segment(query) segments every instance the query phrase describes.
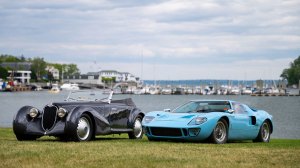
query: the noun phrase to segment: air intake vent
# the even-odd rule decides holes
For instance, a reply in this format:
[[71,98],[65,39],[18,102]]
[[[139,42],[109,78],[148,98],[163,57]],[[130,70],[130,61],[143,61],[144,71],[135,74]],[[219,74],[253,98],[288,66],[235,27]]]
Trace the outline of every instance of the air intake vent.
[[57,111],[57,107],[55,106],[49,105],[44,107],[44,110],[42,118],[42,125],[45,131],[46,130],[50,130],[54,125],[55,124],[57,115],[56,116]]
[[182,136],[182,134],[181,129],[177,128],[166,128],[154,127],[150,127],[152,134],[152,135],[157,136],[164,136],[177,137]]

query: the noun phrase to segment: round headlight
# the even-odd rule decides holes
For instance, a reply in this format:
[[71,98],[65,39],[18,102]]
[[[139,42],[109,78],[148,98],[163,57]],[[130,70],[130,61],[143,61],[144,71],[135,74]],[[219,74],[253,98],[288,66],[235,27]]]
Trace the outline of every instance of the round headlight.
[[63,108],[59,108],[57,113],[58,117],[62,118],[67,114],[67,110]]
[[197,117],[195,120],[195,124],[198,125],[199,125],[207,121],[207,118],[205,117]]
[[34,108],[31,108],[29,112],[29,116],[32,118],[33,118],[37,117],[39,113],[38,109]]

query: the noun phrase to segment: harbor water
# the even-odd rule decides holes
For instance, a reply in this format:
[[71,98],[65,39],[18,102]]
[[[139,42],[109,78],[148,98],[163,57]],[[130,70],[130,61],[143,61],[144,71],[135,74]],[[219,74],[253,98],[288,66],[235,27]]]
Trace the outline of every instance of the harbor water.
[[[207,99],[217,99],[238,101],[249,105],[259,109],[263,109],[273,115],[274,129],[272,136],[272,138],[300,139],[300,96],[293,96],[257,97],[246,95],[114,95],[112,99],[132,98],[136,105],[146,113],[150,111],[162,110],[168,108],[172,109],[190,100],[194,100],[198,99],[202,100]],[[17,111],[24,105],[30,105],[42,109],[47,104],[58,101],[64,101],[68,94],[68,92],[63,91],[59,93],[55,94],[43,91],[35,92],[0,92],[0,127],[12,127],[13,118]]]

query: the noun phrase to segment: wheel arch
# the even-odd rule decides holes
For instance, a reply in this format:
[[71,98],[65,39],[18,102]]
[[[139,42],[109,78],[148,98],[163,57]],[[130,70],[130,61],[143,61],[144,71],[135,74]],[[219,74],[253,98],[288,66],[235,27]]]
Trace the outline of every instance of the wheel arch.
[[226,122],[228,127],[227,130],[228,132],[229,128],[230,122],[228,117],[227,116],[223,116],[218,120],[224,119]]
[[96,123],[96,122],[93,114],[89,111],[85,111],[80,115],[86,114],[90,117],[92,124],[93,130],[92,135],[92,139],[95,137],[96,133],[96,128],[97,130]]
[[265,121],[266,123],[267,121],[270,126],[270,130],[271,132],[269,133],[273,133],[273,123],[272,122],[268,117]]

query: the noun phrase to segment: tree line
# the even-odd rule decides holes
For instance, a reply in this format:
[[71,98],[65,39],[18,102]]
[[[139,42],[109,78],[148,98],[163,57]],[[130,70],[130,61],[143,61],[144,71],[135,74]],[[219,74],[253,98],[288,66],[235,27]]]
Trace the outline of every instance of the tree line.
[[300,56],[297,56],[299,57],[294,60],[294,61],[290,63],[290,68],[284,69],[281,75],[282,78],[287,80],[289,85],[291,86],[292,85],[298,85],[300,80]]
[[[31,64],[30,69],[32,73],[31,74],[31,79],[36,82],[47,81],[51,81],[55,80],[52,73],[48,70],[47,71],[47,66],[54,67],[54,68],[59,70],[60,78],[59,80],[61,80],[61,75],[63,71],[64,76],[74,75],[76,74],[80,74],[80,72],[76,64],[66,64],[50,63],[45,61],[44,58],[40,57],[27,58],[23,56],[23,55],[19,57],[11,55],[0,55],[0,64],[3,63],[12,63],[10,62],[22,63],[22,62]],[[8,70],[24,70],[22,66],[19,66],[18,69],[12,69],[12,68],[7,66],[7,67],[0,66],[0,78],[5,79],[7,78],[8,74]]]

